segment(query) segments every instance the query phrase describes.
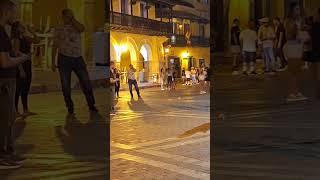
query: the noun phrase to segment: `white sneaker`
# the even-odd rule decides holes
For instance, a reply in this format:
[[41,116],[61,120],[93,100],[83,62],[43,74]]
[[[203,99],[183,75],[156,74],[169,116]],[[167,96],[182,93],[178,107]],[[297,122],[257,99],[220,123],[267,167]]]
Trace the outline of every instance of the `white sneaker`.
[[233,70],[232,75],[239,75],[239,72],[238,71],[234,71]]
[[303,101],[309,99],[300,93],[296,93],[298,94],[290,94],[287,99],[288,102],[301,101]]

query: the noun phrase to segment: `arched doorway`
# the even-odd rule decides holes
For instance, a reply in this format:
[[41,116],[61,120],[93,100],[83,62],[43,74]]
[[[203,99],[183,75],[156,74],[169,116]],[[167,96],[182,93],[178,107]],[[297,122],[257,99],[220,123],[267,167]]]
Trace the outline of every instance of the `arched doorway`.
[[140,49],[140,55],[139,64],[142,70],[143,68],[144,72],[144,75],[143,73],[144,78],[143,81],[148,82],[151,77],[151,71],[152,65],[151,67],[152,59],[152,52],[151,48],[149,44],[143,44]]

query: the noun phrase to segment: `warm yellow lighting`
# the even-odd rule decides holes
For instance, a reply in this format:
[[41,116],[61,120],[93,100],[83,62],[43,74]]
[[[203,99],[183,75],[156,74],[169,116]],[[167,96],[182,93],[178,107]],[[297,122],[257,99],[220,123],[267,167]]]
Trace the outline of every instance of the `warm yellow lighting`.
[[122,52],[126,52],[128,49],[127,45],[121,45],[121,50]]
[[181,30],[183,27],[183,25],[180,24],[179,27]]
[[170,49],[169,48],[165,48],[165,53],[169,53],[170,51]]
[[190,56],[189,52],[185,52],[184,53],[183,52],[181,56],[183,57],[181,58],[188,58]]

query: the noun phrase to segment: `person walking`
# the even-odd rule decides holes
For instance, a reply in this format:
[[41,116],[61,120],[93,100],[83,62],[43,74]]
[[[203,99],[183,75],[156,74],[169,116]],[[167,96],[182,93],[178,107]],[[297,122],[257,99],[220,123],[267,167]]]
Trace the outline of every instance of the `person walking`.
[[118,81],[116,81],[115,86],[115,94],[117,98],[120,98],[119,94],[120,90],[120,85],[121,87],[120,83],[120,79],[121,73],[120,75],[120,70],[116,68],[114,68],[115,76],[116,79],[118,79]]
[[17,6],[12,1],[8,0],[1,0],[0,3],[0,169],[6,170],[11,169],[15,169],[21,167],[22,163],[25,159],[25,158],[19,155],[16,151],[14,144],[13,130],[16,117],[15,104],[16,78],[16,68],[20,65],[31,58],[31,57],[20,52],[17,57],[12,57],[10,53],[13,52],[13,49],[11,41],[5,28],[5,26],[13,24],[16,19],[17,15]]
[[131,98],[131,99],[135,98],[133,96],[132,89],[132,85],[134,85],[136,92],[138,96],[138,98],[141,98],[140,93],[138,86],[137,81],[135,76],[136,70],[133,66],[132,64],[129,65],[128,76],[128,81],[129,87]]
[[[15,104],[17,116],[20,116],[18,105],[19,103],[19,98],[21,97],[23,108],[23,115],[26,116],[31,115],[35,115],[35,113],[30,112],[28,104],[28,97],[31,85],[32,79],[32,63],[31,58],[30,59],[21,64],[18,69],[16,79],[16,87]],[[17,55],[20,53],[28,54],[31,57],[31,45],[34,43],[39,43],[39,40],[35,34],[35,33],[30,30],[31,29],[28,30],[32,37],[26,35],[26,28],[19,22],[15,22],[12,26],[11,34],[12,44],[13,44],[14,54]]]
[[262,18],[260,21],[262,24],[261,28],[259,32],[258,37],[262,43],[263,52],[265,59],[265,73],[272,73],[276,72],[275,65],[275,61],[274,50],[273,52],[274,45],[275,33],[273,28],[270,24],[269,18],[265,17],[266,18]]
[[277,68],[277,71],[282,71],[286,70],[287,64],[287,62],[283,54],[283,50],[282,52],[283,47],[286,42],[285,29],[283,24],[281,23],[280,18],[276,17],[273,20],[273,25],[274,23],[276,37],[275,40],[275,61],[277,61],[279,57],[280,61],[278,64],[280,64],[279,68]]
[[[71,75],[73,71],[74,71],[80,82],[82,89],[87,101],[87,106],[88,104],[90,112],[99,112],[95,106],[95,100],[93,92],[86,65],[82,56],[81,47],[81,33],[85,32],[85,27],[79,22],[75,19],[72,10],[68,9],[64,9],[62,12],[63,25],[55,29],[54,37],[53,50],[53,59],[55,59],[56,52],[59,51],[58,58],[58,65],[64,98],[66,106],[70,115],[74,115],[74,104],[71,97]],[[55,70],[55,63],[52,69]]]
[[[248,70],[250,74],[257,74],[255,68],[256,59],[257,41],[258,40],[257,33],[255,30],[255,22],[251,20],[248,23],[248,28],[241,32],[240,36],[240,40],[241,44],[244,62],[243,63],[243,73],[244,75],[248,75]],[[248,67],[250,67],[249,71],[248,68]]]
[[239,19],[234,19],[233,22],[230,34],[231,34],[231,51],[233,58],[233,64],[232,71],[232,75],[237,75],[239,74],[238,67],[239,69],[240,59],[240,55],[241,51],[240,44],[240,40],[239,38],[241,30],[240,27],[240,23]]
[[191,85],[190,80],[191,82],[191,70],[190,72],[188,68],[185,72],[186,74],[186,85]]
[[306,100],[307,98],[301,93],[300,93],[297,82],[297,77],[300,72],[301,72],[301,68],[303,64],[302,57],[303,59],[303,44],[298,39],[299,30],[299,26],[297,25],[297,21],[300,16],[300,8],[298,4],[293,2],[290,6],[289,14],[285,21],[285,26],[287,42],[284,46],[283,51],[285,56],[288,60],[288,64],[289,76],[288,78],[289,82],[289,94],[287,98],[287,101],[291,102],[292,101],[297,101]]

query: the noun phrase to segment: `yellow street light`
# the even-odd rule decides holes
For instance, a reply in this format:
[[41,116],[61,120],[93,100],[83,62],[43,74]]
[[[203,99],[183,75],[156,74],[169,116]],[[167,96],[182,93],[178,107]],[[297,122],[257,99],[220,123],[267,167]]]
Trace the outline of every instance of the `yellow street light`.
[[181,25],[180,23],[179,28],[182,29],[183,27],[182,23]]
[[121,45],[120,49],[121,49],[122,52],[126,52],[128,49],[127,45]]
[[181,56],[183,57],[181,58],[188,58],[190,56],[189,52],[183,52]]
[[170,49],[169,48],[165,48],[165,53],[169,53],[170,51]]

